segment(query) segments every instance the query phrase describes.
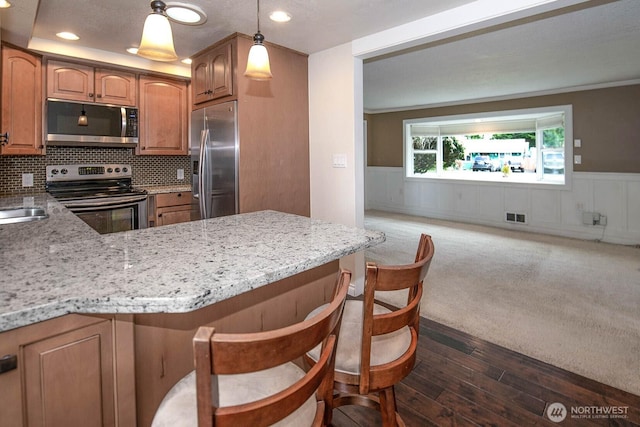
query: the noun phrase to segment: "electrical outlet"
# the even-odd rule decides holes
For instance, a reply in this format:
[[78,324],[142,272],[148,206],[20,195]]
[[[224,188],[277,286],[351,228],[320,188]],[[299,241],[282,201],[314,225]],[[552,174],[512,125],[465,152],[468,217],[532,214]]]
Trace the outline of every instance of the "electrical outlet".
[[184,179],[184,169],[177,169],[177,179],[181,180]]
[[22,186],[25,187],[33,187],[34,183],[33,178],[33,174],[31,173],[25,173],[23,174],[22,175]]

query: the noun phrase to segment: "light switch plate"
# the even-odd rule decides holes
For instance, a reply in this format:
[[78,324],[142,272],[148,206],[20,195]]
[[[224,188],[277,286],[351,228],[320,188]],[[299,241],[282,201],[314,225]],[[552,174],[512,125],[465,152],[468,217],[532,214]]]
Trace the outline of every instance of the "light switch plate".
[[581,148],[581,139],[575,139],[574,142],[574,147],[577,148]]
[[581,155],[574,155],[574,164],[581,164]]
[[333,159],[332,166],[335,168],[346,168],[347,166],[347,158],[346,154],[335,154],[333,155]]
[[177,179],[181,180],[184,179],[184,169],[177,169]]

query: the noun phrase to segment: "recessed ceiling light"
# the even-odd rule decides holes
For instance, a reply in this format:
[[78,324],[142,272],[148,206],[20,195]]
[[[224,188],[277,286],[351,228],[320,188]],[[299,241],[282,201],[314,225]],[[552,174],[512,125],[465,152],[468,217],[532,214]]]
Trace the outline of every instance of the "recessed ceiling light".
[[131,48],[127,48],[126,51],[131,54],[136,55],[138,51],[138,48],[134,47],[129,47]]
[[190,4],[175,2],[167,2],[165,11],[169,19],[182,24],[191,25],[201,25],[207,21],[207,15],[200,7]]
[[0,8],[2,8],[2,9],[11,7],[12,5],[9,1],[5,0],[0,0]]
[[60,32],[56,34],[56,36],[63,39],[68,40],[74,41],[79,40],[79,36],[76,35],[76,34],[69,32]]
[[192,59],[190,58],[186,58],[181,61],[181,62],[185,64],[190,65],[192,63]]
[[288,13],[284,11],[273,11],[269,16],[272,21],[281,23],[283,22],[287,22],[291,20],[291,15]]

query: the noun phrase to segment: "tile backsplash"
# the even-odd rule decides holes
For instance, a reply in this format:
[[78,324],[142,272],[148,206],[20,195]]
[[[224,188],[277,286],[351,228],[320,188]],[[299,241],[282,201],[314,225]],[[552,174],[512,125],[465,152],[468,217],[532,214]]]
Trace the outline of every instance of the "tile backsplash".
[[[0,156],[0,195],[27,194],[41,193],[45,191],[45,167],[49,165],[65,164],[112,163],[130,164],[133,170],[133,185],[189,185],[191,181],[191,167],[190,156],[163,156],[135,155],[134,148],[104,148],[60,147],[52,146],[47,148],[45,156]],[[33,187],[22,187],[22,176],[25,172],[33,174]],[[184,179],[177,180],[177,169],[184,169]]]

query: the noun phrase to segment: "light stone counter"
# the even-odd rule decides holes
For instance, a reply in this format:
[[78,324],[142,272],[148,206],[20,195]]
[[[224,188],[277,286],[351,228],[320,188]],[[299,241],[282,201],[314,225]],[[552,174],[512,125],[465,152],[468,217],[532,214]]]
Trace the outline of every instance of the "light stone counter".
[[179,184],[173,185],[161,185],[139,186],[134,186],[139,189],[146,190],[148,194],[152,195],[153,194],[171,193],[180,192],[188,192],[192,191],[191,185]]
[[[106,235],[100,235],[50,197],[44,195],[33,198],[34,205],[47,206],[49,220],[0,226],[0,261],[2,268],[0,279],[0,332],[70,313],[176,313],[191,311],[229,298],[375,245],[384,241],[384,234],[273,211],[265,211]],[[23,201],[15,199],[0,199],[0,207],[21,205]]]

